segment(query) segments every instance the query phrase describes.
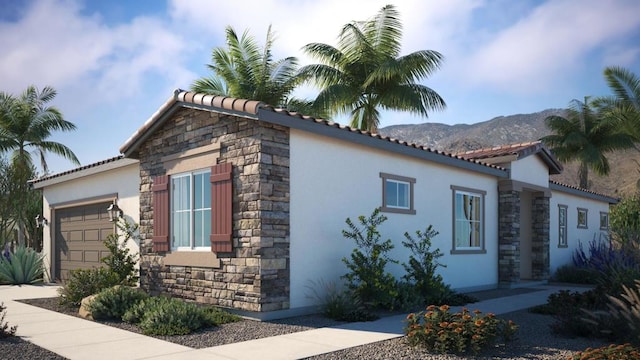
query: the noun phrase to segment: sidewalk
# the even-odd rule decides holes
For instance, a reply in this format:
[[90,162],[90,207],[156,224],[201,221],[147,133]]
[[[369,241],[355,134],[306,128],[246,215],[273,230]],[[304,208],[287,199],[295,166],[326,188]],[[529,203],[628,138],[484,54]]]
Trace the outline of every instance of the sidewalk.
[[[57,286],[0,286],[0,302],[4,302],[7,309],[6,321],[11,325],[18,325],[18,335],[26,340],[72,360],[81,359],[180,359],[188,360],[215,359],[241,360],[246,359],[296,359],[316,355],[402,336],[405,315],[389,316],[372,322],[350,323],[334,327],[317,329],[260,339],[201,349],[195,349],[51,311],[14,301],[20,299],[51,297],[57,296]],[[548,295],[561,290],[581,291],[585,288],[544,285],[528,287],[539,291],[487,300],[469,305],[469,309],[478,309],[485,313],[501,314],[524,309],[545,303]],[[461,307],[454,307],[452,311],[458,311]]]

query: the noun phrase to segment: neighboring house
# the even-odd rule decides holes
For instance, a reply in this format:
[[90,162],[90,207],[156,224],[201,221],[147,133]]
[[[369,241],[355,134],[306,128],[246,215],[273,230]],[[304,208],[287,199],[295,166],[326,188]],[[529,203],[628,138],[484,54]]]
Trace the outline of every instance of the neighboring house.
[[[136,160],[139,201],[141,287],[154,294],[164,294],[245,311],[247,315],[265,319],[316,311],[318,305],[311,288],[320,281],[339,282],[347,270],[341,259],[349,256],[355,244],[341,235],[347,217],[368,216],[378,207],[389,219],[379,227],[383,239],[391,238],[396,246],[389,255],[396,260],[408,261],[409,251],[402,246],[403,234],[432,226],[440,233],[432,241],[445,255],[439,260],[447,266],[438,270],[446,282],[458,290],[475,290],[514,286],[529,281],[545,281],[558,266],[569,263],[575,248],[608,230],[600,227],[614,198],[551,182],[548,175],[559,173],[563,168],[539,141],[453,155],[274,108],[259,102],[177,91],[119,149],[127,161]],[[391,263],[389,270],[398,278],[404,273],[401,265]],[[93,188],[89,177],[78,180],[78,187]],[[110,176],[111,170],[105,170],[100,176]]]
[[[109,254],[103,242],[115,229],[114,223],[110,222],[107,210],[111,204],[116,204],[122,211],[123,218],[131,223],[139,223],[139,172],[138,161],[119,156],[62,173],[44,177],[31,181],[32,187],[43,192],[43,216],[46,220],[43,225],[43,251],[47,268],[47,275],[51,281],[63,281],[68,279],[68,270],[79,268],[101,267],[100,258]],[[132,253],[139,253],[139,245],[131,241],[127,245]]]

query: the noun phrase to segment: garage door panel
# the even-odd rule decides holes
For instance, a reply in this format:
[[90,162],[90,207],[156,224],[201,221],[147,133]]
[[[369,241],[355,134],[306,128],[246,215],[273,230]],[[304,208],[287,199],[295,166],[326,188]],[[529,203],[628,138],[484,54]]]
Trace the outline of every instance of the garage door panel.
[[68,280],[68,271],[73,269],[82,268],[86,269],[103,266],[99,259],[110,254],[102,242],[114,231],[114,226],[109,220],[107,209],[110,203],[103,203],[56,210],[56,253],[55,276],[57,280]]

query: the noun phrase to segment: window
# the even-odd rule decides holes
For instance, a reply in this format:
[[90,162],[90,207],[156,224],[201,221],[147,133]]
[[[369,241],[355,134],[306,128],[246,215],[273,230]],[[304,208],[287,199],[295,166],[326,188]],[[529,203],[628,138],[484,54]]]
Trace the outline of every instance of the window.
[[210,170],[175,175],[171,176],[171,248],[176,250],[199,249],[210,249],[210,244],[209,237],[211,233],[211,197]]
[[386,212],[409,214],[415,214],[416,212],[414,208],[414,198],[413,191],[416,180],[413,178],[398,176],[384,173],[380,173],[380,177],[382,178],[382,204],[381,211]]
[[609,228],[609,220],[608,213],[606,212],[600,212],[600,229],[603,230],[608,230]]
[[580,228],[588,228],[587,219],[588,210],[583,208],[578,208],[577,211],[577,227]]
[[454,233],[452,253],[485,253],[484,236],[484,199],[486,192],[470,189],[452,186],[453,194],[453,233]]
[[558,247],[567,247],[567,211],[568,207],[565,205],[558,205],[559,212],[558,219],[559,228],[558,239]]

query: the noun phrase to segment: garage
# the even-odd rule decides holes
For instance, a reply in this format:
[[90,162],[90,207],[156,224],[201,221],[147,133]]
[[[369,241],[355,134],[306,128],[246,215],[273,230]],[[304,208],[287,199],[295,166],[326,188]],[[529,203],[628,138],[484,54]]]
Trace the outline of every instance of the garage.
[[107,209],[111,202],[106,202],[60,209],[55,211],[55,227],[56,231],[55,240],[56,247],[55,266],[55,281],[66,281],[69,277],[69,270],[81,268],[85,269],[102,266],[100,259],[109,253],[103,242],[114,230],[114,225],[109,220]]

